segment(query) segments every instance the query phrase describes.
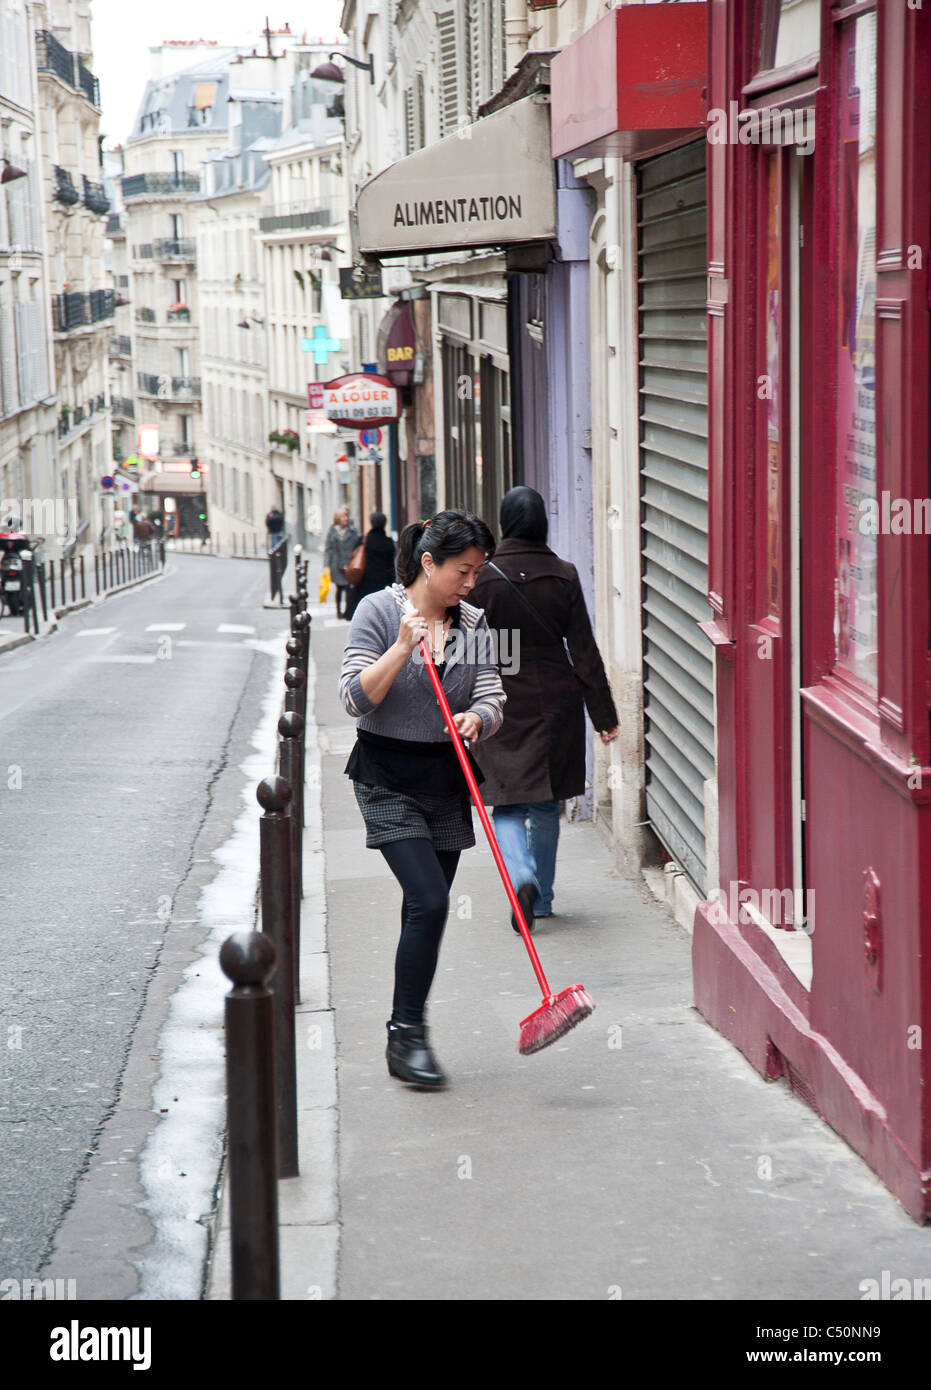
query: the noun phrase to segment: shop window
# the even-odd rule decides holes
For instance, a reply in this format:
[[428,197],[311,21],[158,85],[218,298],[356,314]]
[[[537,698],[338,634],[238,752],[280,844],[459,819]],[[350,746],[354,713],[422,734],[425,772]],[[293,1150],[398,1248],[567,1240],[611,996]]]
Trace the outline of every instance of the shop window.
[[820,0],[776,0],[765,8],[761,37],[760,70],[767,70],[788,67],[818,52],[820,44]]
[[877,684],[878,628],[877,575],[877,537],[864,518],[875,512],[877,499],[875,377],[876,306],[876,13],[870,11],[842,24],[840,39],[840,81],[838,85],[838,190],[837,225],[838,257],[836,349],[835,356],[837,403],[835,611],[836,666],[846,675],[874,690]]

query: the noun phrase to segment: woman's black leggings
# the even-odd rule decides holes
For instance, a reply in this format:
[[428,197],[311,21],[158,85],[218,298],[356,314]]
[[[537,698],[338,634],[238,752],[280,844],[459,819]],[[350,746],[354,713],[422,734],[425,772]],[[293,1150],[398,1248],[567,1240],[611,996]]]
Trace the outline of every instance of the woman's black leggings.
[[459,851],[436,851],[427,839],[411,839],[382,845],[380,849],[403,891],[401,933],[395,961],[395,986],[392,1014],[392,1022],[417,1024],[423,1021],[425,1003],[435,974],[441,940],[448,913],[450,890],[459,860]]

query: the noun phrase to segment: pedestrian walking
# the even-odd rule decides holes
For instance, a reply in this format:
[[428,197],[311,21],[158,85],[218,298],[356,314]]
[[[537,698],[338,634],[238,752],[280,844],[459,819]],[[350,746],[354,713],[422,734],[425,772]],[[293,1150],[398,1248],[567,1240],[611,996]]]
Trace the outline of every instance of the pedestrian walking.
[[428,639],[458,733],[470,745],[492,737],[501,725],[504,694],[483,614],[466,600],[487,557],[494,553],[494,537],[482,520],[461,510],[447,510],[426,522],[407,525],[398,541],[397,582],[361,599],[351,622],[340,675],[340,697],[347,712],[357,720],[357,741],[346,766],[365,825],[367,847],[379,850],[402,889],[401,930],[395,963],[394,991],[386,1054],[389,1074],[414,1085],[440,1089],[447,1081],[428,1043],[425,1009],[448,913],[449,895],[461,852],[475,844],[469,791],[419,651],[421,638]]
[[141,511],[136,517],[133,523],[133,539],[138,549],[152,540],[155,534],[155,529],[152,523]]
[[363,577],[359,583],[350,589],[347,616],[351,618],[361,598],[379,591],[395,581],[396,548],[395,543],[385,532],[387,518],[383,513],[373,512],[370,517],[370,529],[366,535],[364,543],[365,560]]
[[325,542],[324,562],[330,573],[332,583],[336,589],[336,603],[337,617],[348,617],[347,606],[349,595],[349,586],[345,570],[355,550],[362,542],[362,538],[358,531],[352,526],[348,506],[334,513],[333,523],[330,527]]
[[266,515],[265,522],[267,533],[267,548],[270,552],[281,540],[285,522],[284,514],[274,505]]
[[[500,509],[501,538],[492,564],[486,566],[472,591],[471,600],[483,609],[491,631],[497,632],[507,711],[492,754],[475,757],[485,775],[483,798],[493,809],[495,834],[529,927],[533,919],[551,916],[562,801],[585,793],[585,708],[605,744],[617,738],[617,713],[574,565],[559,558],[546,544],[548,525],[544,500],[537,491],[523,485],[507,492]],[[515,660],[501,663],[505,635]]]

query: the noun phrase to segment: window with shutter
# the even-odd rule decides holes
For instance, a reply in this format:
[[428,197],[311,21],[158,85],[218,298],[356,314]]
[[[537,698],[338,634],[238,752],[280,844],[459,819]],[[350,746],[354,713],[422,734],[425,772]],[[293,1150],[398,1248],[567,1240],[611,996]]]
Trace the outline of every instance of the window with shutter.
[[19,408],[19,397],[13,313],[11,307],[0,308],[0,408],[4,417],[11,414]]
[[15,310],[16,354],[17,359],[19,400],[23,406],[28,405],[32,399],[30,389],[30,356],[28,338],[27,304],[17,302]]
[[467,62],[467,112],[471,120],[476,120],[478,108],[484,98],[483,90],[484,84],[482,54],[481,49],[483,0],[466,0],[465,13],[465,47]]
[[34,299],[28,304],[29,334],[31,342],[31,351],[32,363],[31,367],[33,399],[38,400],[49,394],[48,382],[45,326],[41,304]]
[[417,148],[423,147],[426,143],[425,86],[424,73],[418,72],[416,77],[415,88],[415,135]]
[[415,130],[414,94],[413,89],[407,88],[404,93],[405,155],[411,153],[416,149]]
[[456,12],[452,9],[437,13],[437,23],[439,38],[439,130],[441,138],[454,132],[457,127],[459,112],[458,74],[456,32]]

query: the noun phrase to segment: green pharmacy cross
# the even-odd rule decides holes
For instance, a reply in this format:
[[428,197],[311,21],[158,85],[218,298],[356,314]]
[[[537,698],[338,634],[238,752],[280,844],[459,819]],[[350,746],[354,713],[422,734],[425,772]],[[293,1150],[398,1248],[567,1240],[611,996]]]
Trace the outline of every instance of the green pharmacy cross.
[[340,340],[329,337],[327,329],[319,324],[314,330],[312,337],[302,339],[302,350],[313,353],[315,365],[326,365],[330,352],[334,352],[340,348],[341,344]]

